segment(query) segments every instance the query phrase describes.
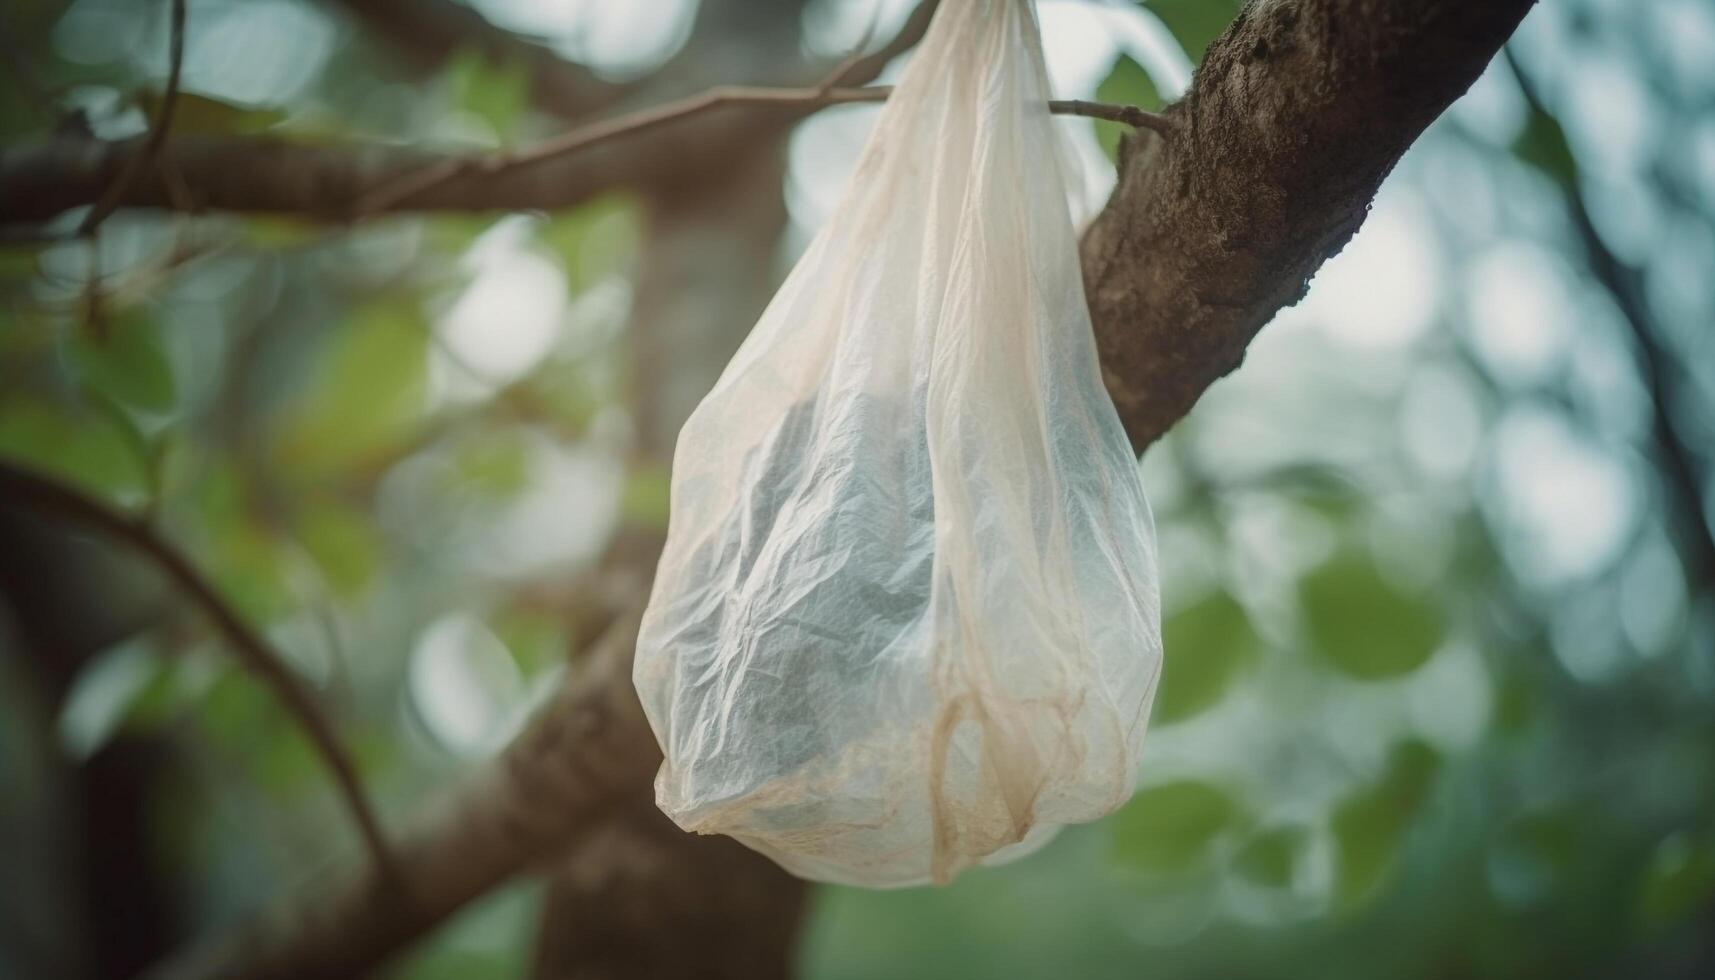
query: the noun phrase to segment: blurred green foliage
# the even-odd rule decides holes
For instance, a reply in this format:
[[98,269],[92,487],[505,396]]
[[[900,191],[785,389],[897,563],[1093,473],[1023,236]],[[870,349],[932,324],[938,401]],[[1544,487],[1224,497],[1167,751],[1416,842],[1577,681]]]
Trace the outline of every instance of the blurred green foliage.
[[[1587,195],[1598,231],[1637,275],[1679,386],[1668,400],[1696,441],[1687,463],[1709,496],[1711,268],[1715,170],[1708,153],[1715,15],[1681,0],[1622,5],[1572,0],[1533,13],[1517,54],[1546,81],[1547,108],[1528,106],[1507,71],[1495,69],[1401,163],[1352,253],[1381,259],[1315,284],[1348,300],[1287,313],[1145,463],[1161,535],[1166,657],[1138,794],[1106,822],[1066,830],[1038,854],[933,891],[819,890],[802,955],[809,976],[1364,977],[1693,976],[1707,964],[1715,874],[1715,636],[1710,577],[1676,512],[1637,345],[1567,219],[1568,191]],[[619,524],[659,528],[667,518],[668,472],[625,451],[629,413],[653,366],[633,364],[627,325],[647,223],[641,201],[619,193],[552,215],[406,217],[341,229],[289,217],[116,215],[96,241],[0,246],[0,456],[58,474],[118,505],[147,508],[324,696],[389,813],[422,807],[557,678],[583,625],[565,593]],[[315,860],[351,856],[342,815],[301,733],[201,624],[120,569],[80,565],[92,608],[148,606],[147,618],[73,670],[48,727],[79,764],[130,741],[168,746],[176,763],[145,800],[158,868],[175,882],[188,917],[208,923],[256,906]],[[357,33],[266,32],[284,10],[326,19],[319,7],[193,2],[193,24],[259,24],[266,43],[225,34],[245,57],[196,56],[176,116],[180,134],[523,145],[554,126],[532,112],[524,67],[467,50],[426,80],[410,78]],[[160,96],[147,3],[18,4],[13,23],[34,27],[55,105],[76,105],[102,135],[133,136]],[[540,895],[525,881],[493,895],[407,957],[401,976],[508,975],[525,969]],[[1094,92],[1059,93],[1158,108],[1162,99],[1134,44],[1105,36]],[[1227,0],[1146,2],[1193,62],[1240,8]],[[1577,288],[1528,281],[1529,263],[1502,266],[1504,291],[1483,288],[1482,265],[1521,251],[1564,264]],[[0,136],[41,135],[50,120],[20,87],[0,86]],[[1403,291],[1419,332],[1381,330]],[[28,697],[0,690],[0,721],[22,724]],[[268,74],[279,97],[245,98],[245,72]],[[1092,151],[1115,157],[1119,128],[1096,122]],[[1547,451],[1549,417],[1581,453]],[[549,264],[553,289],[520,272]]]
[[[175,101],[172,130],[175,135],[200,136],[260,134],[274,128],[288,118],[287,113],[277,108],[245,106],[196,92],[181,92]],[[136,106],[150,119],[160,118],[163,92],[147,89],[136,96]]]
[[1300,601],[1313,649],[1337,669],[1353,677],[1374,680],[1402,675],[1420,668],[1436,650],[1444,635],[1443,611],[1426,599],[1410,596],[1386,580],[1369,556],[1351,551],[1341,552],[1305,575],[1299,582]]
[[1207,47],[1233,22],[1243,5],[1239,0],[1142,0],[1142,5],[1159,17],[1193,62],[1199,61]]
[[1219,788],[1199,781],[1184,780],[1145,787],[1111,821],[1117,859],[1127,865],[1153,873],[1184,872],[1198,867],[1208,860],[1210,847],[1239,817],[1238,805]]
[[1226,591],[1214,591],[1191,605],[1173,612],[1163,623],[1163,644],[1167,655],[1151,718],[1155,724],[1166,724],[1199,714],[1219,701],[1238,674],[1257,655],[1260,642],[1242,606]]
[[1379,780],[1340,801],[1329,816],[1336,847],[1335,903],[1342,908],[1355,907],[1382,882],[1431,785],[1440,761],[1432,750],[1420,742],[1405,742],[1394,749]]

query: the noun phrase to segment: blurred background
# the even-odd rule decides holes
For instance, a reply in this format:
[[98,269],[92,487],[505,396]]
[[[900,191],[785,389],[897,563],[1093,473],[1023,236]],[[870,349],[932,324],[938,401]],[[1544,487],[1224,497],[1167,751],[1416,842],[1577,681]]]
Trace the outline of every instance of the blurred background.
[[[1503,55],[1397,166],[1358,236],[1142,464],[1162,540],[1168,659],[1136,800],[1104,823],[1069,830],[1041,854],[934,891],[816,889],[799,956],[804,976],[1352,977],[1715,976],[1715,4],[1704,0],[1544,0]],[[120,211],[89,241],[0,249],[0,458],[55,473],[111,504],[146,510],[318,689],[387,815],[411,814],[503,742],[557,679],[581,631],[571,592],[622,525],[660,526],[672,433],[838,198],[876,108],[826,109],[697,187],[616,188],[559,213],[389,217],[349,228],[290,219]],[[0,976],[118,976],[358,855],[344,813],[304,735],[152,568],[95,539],[0,506]],[[531,61],[475,46],[415,59],[349,3],[299,0],[192,0],[177,134],[264,134],[310,144],[354,139],[470,149],[525,146],[566,126],[532,97]],[[892,37],[910,1],[468,0],[486,19],[655,102],[724,81],[777,82],[791,64],[834,64],[866,35]],[[141,134],[168,70],[166,2],[6,0],[0,140],[40,140],[69,110],[104,139]],[[1042,26],[1058,95],[1156,106],[1182,92],[1202,51],[1237,12],[1230,0],[1041,1]],[[397,962],[399,977],[514,976],[529,970],[543,886],[521,879],[469,909]],[[1083,165],[1073,209],[1088,218],[1113,184],[1111,125],[1063,118]]]

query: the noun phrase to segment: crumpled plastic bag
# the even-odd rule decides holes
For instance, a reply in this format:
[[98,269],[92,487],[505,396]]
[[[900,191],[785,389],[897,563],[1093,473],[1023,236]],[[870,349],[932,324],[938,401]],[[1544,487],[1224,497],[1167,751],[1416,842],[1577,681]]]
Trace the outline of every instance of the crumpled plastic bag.
[[1059,826],[1099,818],[1129,798],[1161,660],[1154,530],[1133,453],[1102,384],[1066,198],[1038,25],[1028,0],[946,0],[880,116],[846,195],[679,437],[673,467],[669,532],[636,652],[634,682],[665,757],[656,784],[659,807],[687,831],[730,834],[802,877],[876,887],[945,882],[970,865],[1011,859],[1044,843]]

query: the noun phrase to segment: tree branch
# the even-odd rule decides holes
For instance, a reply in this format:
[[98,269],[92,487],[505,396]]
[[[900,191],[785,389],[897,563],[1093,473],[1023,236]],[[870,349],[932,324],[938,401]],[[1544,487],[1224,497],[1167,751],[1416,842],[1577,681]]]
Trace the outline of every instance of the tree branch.
[[[347,220],[354,202],[371,191],[430,168],[459,167],[470,157],[388,146],[323,148],[271,139],[188,138],[170,141],[128,188],[121,203],[127,207],[291,214],[321,220]],[[451,180],[414,200],[411,211],[537,210],[573,207],[619,187],[688,187],[751,147],[773,138],[817,105],[762,105],[691,113],[680,126],[652,127],[499,180],[484,176]],[[43,222],[68,209],[93,203],[138,153],[136,141],[106,142],[85,138],[61,138],[34,145],[0,146],[0,239],[31,240],[42,237],[5,226]],[[423,64],[437,64],[463,44],[507,46],[523,42],[451,0],[328,0],[351,9],[378,31],[416,52]],[[834,78],[841,86],[862,86],[921,38],[939,0],[922,0],[893,39],[877,51],[830,71],[799,64],[784,74],[805,80]],[[686,81],[671,65],[638,90],[613,91],[564,103],[537,90],[543,108],[569,119],[580,118],[632,94],[667,99]],[[575,77],[560,77],[551,91],[583,91]],[[585,70],[560,64],[580,77]]]
[[[83,139],[60,140],[31,147],[0,150],[0,221],[43,221],[64,210],[88,203],[106,188],[123,188],[122,202],[130,207],[290,214],[312,219],[337,221],[394,212],[562,209],[631,182],[630,175],[616,172],[599,153],[609,144],[700,115],[737,109],[794,118],[827,106],[885,101],[889,88],[761,88],[729,86],[578,128],[523,152],[479,155],[441,155],[419,150],[377,146],[321,148],[251,137],[171,140],[159,154],[136,142],[108,143]],[[1056,99],[1050,111],[1113,121],[1169,133],[1175,124],[1166,117],[1136,107]],[[116,184],[112,175],[134,172],[137,178]]]
[[125,544],[147,557],[202,609],[231,644],[243,664],[272,690],[287,710],[303,728],[332,774],[369,852],[377,882],[400,882],[400,869],[361,784],[354,764],[311,694],[276,651],[254,632],[185,556],[143,522],[126,517],[65,484],[0,461],[0,496],[32,509],[77,523]]
[[661,756],[630,686],[630,656],[639,619],[634,611],[618,619],[601,638],[579,672],[495,761],[473,774],[447,804],[400,838],[397,849],[403,898],[370,869],[321,886],[303,902],[277,909],[273,915],[194,948],[149,973],[159,980],[289,980],[366,975],[411,940],[433,928],[460,907],[526,869],[544,864],[582,837],[597,821],[616,809],[650,805],[650,786]]
[[1122,140],[1119,185],[1081,243],[1084,274],[1105,380],[1135,447],[1142,450],[1178,421],[1213,382],[1238,367],[1253,336],[1280,309],[1301,300],[1317,267],[1340,250],[1359,227],[1382,180],[1417,136],[1475,80],[1535,0],[1279,0],[1250,3],[1204,56],[1186,98],[1165,111],[1180,126],[1177,138],[1165,142],[1146,132]]
[[[781,107],[809,111],[834,105],[883,102],[891,95],[890,87],[838,88],[821,85],[810,88],[759,88],[739,86],[720,87],[682,100],[576,129],[520,153],[447,160],[404,176],[359,199],[351,210],[360,217],[405,208],[436,189],[461,178],[501,179],[614,139],[633,135],[721,107]],[[1050,112],[1093,117],[1147,127],[1165,135],[1172,131],[1172,124],[1164,117],[1137,107],[1071,100],[1050,101]]]

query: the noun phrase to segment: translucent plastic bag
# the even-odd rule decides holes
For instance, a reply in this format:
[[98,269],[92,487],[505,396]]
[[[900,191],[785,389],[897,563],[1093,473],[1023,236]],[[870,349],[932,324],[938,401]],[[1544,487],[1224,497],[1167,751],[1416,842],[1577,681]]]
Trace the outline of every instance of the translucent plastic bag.
[[656,782],[659,806],[686,830],[729,834],[804,877],[875,887],[946,881],[971,864],[1000,862],[1038,847],[1061,825],[1098,819],[1128,798],[1161,660],[1154,533],[1133,454],[1101,382],[1065,193],[1038,27],[1028,0],[946,0],[880,117],[845,197],[681,434],[674,461],[669,535],[636,653],[635,684],[666,758]]

